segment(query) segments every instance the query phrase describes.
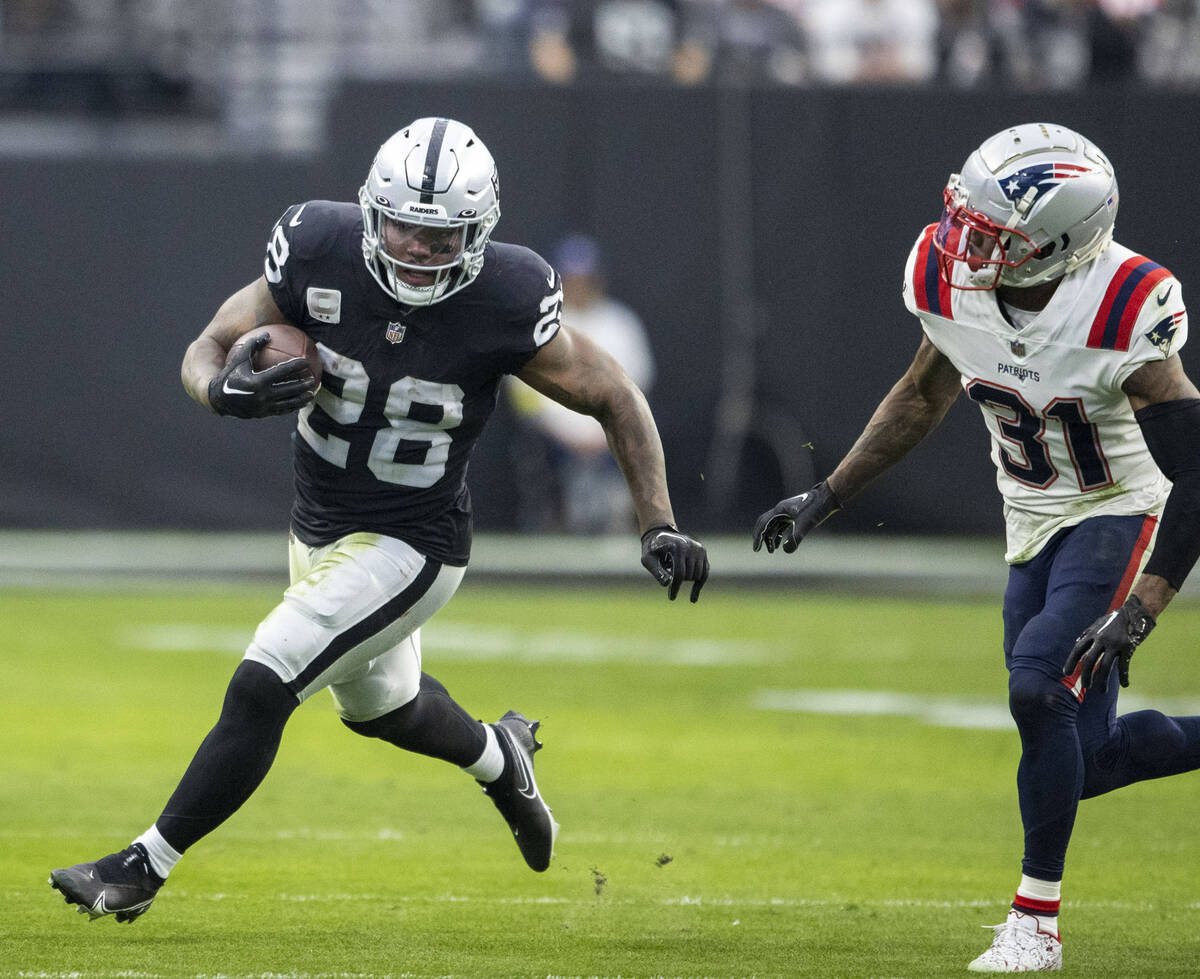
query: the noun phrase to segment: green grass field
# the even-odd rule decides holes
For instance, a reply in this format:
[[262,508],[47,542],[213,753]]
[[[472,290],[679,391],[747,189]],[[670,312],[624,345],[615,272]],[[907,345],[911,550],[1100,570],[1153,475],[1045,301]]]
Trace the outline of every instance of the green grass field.
[[[511,706],[543,720],[539,782],[562,825],[555,862],[544,875],[527,871],[502,821],[471,780],[452,768],[346,732],[323,692],[295,714],[275,767],[251,802],[182,861],[148,915],[129,926],[77,916],[46,883],[48,870],[119,849],[153,821],[219,708],[223,688],[255,623],[277,599],[274,587],[153,593],[0,591],[4,671],[0,691],[0,894],[0,975],[41,979],[477,977],[924,977],[960,975],[991,938],[980,926],[1001,921],[1019,876],[1021,836],[1015,801],[1016,732],[1006,721],[998,602],[930,602],[709,586],[699,605],[669,604],[659,589],[582,591],[485,587],[469,581],[424,632],[425,665],[474,714],[492,720]],[[1064,892],[1065,973],[1091,977],[1200,975],[1200,776],[1133,786],[1081,807]],[[1200,713],[1199,607],[1179,604],[1135,658],[1128,702]]]

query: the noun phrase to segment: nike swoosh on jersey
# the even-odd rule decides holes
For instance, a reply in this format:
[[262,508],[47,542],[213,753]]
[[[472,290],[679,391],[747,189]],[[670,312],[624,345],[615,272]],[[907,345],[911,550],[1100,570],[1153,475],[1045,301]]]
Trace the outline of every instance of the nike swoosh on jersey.
[[1156,295],[1156,300],[1159,306],[1163,306],[1167,301],[1173,288],[1173,284],[1168,287],[1166,292],[1160,295]]
[[306,207],[307,203],[301,205],[288,223],[290,227],[295,227],[302,223],[300,219],[300,215]]
[[556,275],[554,269],[550,268],[548,272],[547,277],[548,285],[552,288],[554,287]]

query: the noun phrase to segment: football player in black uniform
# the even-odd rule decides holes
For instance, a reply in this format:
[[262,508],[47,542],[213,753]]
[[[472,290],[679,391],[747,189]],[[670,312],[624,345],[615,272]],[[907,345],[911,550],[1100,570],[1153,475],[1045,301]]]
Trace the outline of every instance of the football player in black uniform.
[[[355,204],[312,201],[288,208],[271,231],[263,275],[230,297],[185,354],[181,378],[189,395],[218,414],[247,418],[299,411],[294,439],[295,497],[291,515],[290,584],[280,604],[262,621],[230,683],[221,713],[155,824],[120,853],[52,872],[50,883],[83,913],[132,921],[145,912],[182,853],[235,812],[257,787],[274,759],[286,721],[301,701],[329,687],[343,722],[354,732],[456,764],[477,780],[505,818],[529,867],[540,872],[549,866],[558,827],[534,780],[537,723],[511,710],[493,725],[475,721],[421,665],[419,629],[456,592],[469,558],[472,507],[465,479],[470,454],[495,405],[502,376],[512,373],[548,396],[599,419],[627,479],[642,532],[642,562],[673,598],[688,581],[694,603],[709,573],[705,547],[675,527],[659,437],[645,398],[612,357],[559,322],[562,293],[558,273],[532,250],[489,240],[500,213],[494,158],[470,128],[453,120],[425,117],[397,132],[380,148]],[[228,356],[236,340],[253,330],[284,322],[300,329],[317,344],[323,369],[319,385],[302,357],[255,371],[250,358],[265,342],[253,339]]]

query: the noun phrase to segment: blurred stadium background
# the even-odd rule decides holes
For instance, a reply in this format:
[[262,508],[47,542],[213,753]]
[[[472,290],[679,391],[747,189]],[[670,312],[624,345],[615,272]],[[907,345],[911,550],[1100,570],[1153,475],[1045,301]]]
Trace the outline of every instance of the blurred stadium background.
[[[1010,122],[1055,119],[1089,134],[1114,159],[1124,196],[1117,237],[1175,270],[1187,285],[1198,262],[1200,203],[1190,189],[1200,77],[1200,4],[1189,0],[775,0],[330,0],[4,0],[0,15],[0,186],[3,190],[0,356],[7,365],[0,527],[8,531],[276,531],[285,525],[290,489],[287,420],[245,424],[208,418],[184,396],[176,375],[183,350],[225,296],[258,274],[267,231],[288,203],[318,197],[351,200],[380,141],[416,115],[447,114],[473,124],[499,161],[504,215],[497,236],[545,251],[567,229],[593,234],[608,256],[608,286],[644,317],[661,370],[650,396],[665,442],[677,516],[697,533],[746,539],[756,513],[831,468],[909,359],[920,337],[898,296],[903,259],[918,229],[938,215],[944,179],[983,138]],[[1002,525],[984,438],[972,407],[961,402],[929,443],[828,529],[863,539],[997,537]],[[514,417],[503,403],[471,466],[479,533],[517,531]],[[27,537],[8,536],[10,563],[25,567]]]

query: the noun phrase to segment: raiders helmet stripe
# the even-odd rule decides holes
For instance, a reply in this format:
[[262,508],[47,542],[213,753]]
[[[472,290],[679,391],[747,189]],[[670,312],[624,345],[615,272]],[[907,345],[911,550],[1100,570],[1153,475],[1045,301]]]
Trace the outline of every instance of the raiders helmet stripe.
[[437,170],[448,122],[446,118],[439,118],[435,123],[431,133],[424,166],[423,173],[420,202],[428,204],[433,202],[433,195],[436,185]]

